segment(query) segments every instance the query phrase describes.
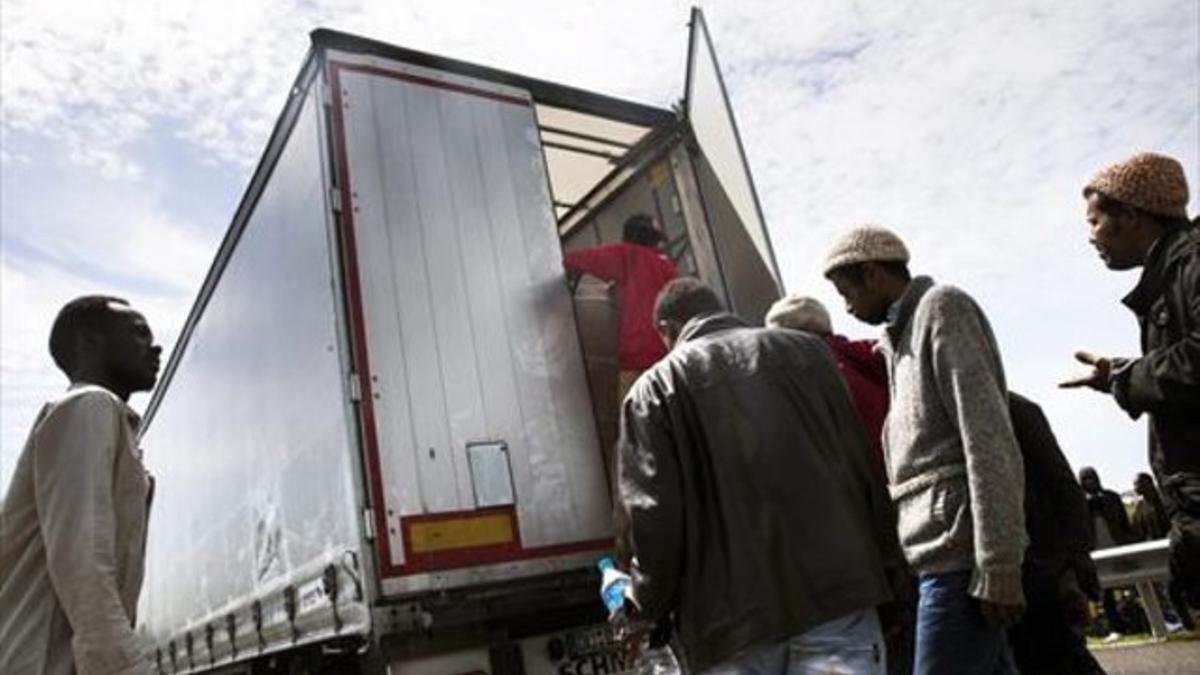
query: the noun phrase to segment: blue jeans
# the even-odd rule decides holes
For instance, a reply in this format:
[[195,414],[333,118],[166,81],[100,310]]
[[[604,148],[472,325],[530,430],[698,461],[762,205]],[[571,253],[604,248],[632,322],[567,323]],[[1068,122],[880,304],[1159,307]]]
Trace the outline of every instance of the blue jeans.
[[939,574],[922,574],[919,579],[919,599],[917,611],[914,675],[1015,675],[1017,671],[1004,629],[988,624],[981,613],[979,600],[967,595],[971,572],[964,571]]
[[886,675],[886,657],[883,637],[876,611],[872,608],[856,612],[818,626],[784,641],[751,648],[726,662],[703,671],[700,675]]

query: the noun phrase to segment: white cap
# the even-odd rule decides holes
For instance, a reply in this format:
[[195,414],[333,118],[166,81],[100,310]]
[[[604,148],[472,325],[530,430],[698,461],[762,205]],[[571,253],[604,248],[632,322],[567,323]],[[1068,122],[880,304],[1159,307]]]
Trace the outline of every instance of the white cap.
[[774,303],[766,315],[766,326],[775,327],[811,332],[824,335],[833,333],[829,312],[819,300],[811,297],[796,295],[790,295]]

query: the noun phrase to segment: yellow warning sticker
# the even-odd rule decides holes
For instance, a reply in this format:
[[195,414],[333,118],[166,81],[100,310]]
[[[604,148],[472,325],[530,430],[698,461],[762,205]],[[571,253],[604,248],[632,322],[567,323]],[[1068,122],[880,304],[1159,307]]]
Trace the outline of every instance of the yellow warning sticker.
[[411,550],[415,554],[424,554],[458,549],[486,547],[514,543],[515,535],[511,516],[508,512],[412,523],[408,527]]

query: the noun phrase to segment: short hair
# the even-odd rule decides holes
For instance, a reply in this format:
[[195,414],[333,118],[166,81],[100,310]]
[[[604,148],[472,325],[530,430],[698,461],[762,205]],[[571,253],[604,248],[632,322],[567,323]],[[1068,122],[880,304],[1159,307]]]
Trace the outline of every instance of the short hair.
[[808,296],[790,295],[774,303],[768,312],[765,321],[767,326],[810,332],[825,335],[832,334],[831,318],[827,309],[819,300]]
[[1084,189],[1085,198],[1096,195],[1096,208],[1100,211],[1111,216],[1123,211],[1149,220],[1166,230],[1187,230],[1195,225],[1187,219],[1152,213],[1133,205],[1119,200],[1091,187]]
[[714,291],[700,280],[693,277],[680,277],[667,284],[661,291],[656,300],[654,314],[656,323],[670,322],[682,325],[698,316],[723,312],[725,308]]
[[78,336],[87,331],[103,331],[112,325],[115,314],[109,305],[112,303],[129,306],[128,301],[118,297],[102,295],[88,295],[75,298],[61,308],[52,326],[49,339],[49,351],[57,366],[69,377],[73,377],[78,364],[76,359],[75,346]]
[[622,237],[623,241],[650,247],[656,246],[665,239],[664,234],[654,227],[653,220],[650,216],[643,213],[639,213],[629,217],[624,223]]
[[911,274],[905,261],[890,260],[888,261],[866,261],[845,265],[830,270],[827,276],[831,280],[835,277],[841,277],[860,287],[865,283],[865,265],[874,264],[884,269],[887,273],[905,280],[911,279]]

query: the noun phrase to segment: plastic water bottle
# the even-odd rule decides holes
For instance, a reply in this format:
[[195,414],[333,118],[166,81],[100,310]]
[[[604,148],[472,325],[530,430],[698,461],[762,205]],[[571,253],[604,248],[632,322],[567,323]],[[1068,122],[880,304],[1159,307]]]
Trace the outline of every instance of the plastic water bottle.
[[612,557],[606,557],[599,560],[598,567],[602,574],[600,595],[609,613],[610,618],[618,614],[624,606],[627,590],[630,588],[632,581],[630,576],[616,568],[615,562]]

